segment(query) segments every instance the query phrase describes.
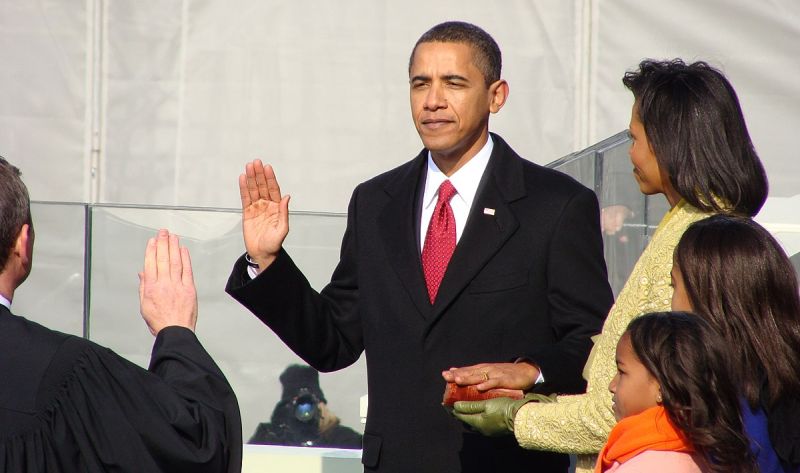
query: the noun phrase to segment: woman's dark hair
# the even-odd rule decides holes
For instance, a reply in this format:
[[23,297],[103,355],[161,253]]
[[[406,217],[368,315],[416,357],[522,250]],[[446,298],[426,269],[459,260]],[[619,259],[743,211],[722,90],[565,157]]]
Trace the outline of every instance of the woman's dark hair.
[[704,62],[696,62],[687,65],[680,59],[657,61],[648,59],[641,62],[637,71],[627,71],[621,82],[634,93],[636,110],[660,168],[666,172],[674,189],[690,204],[704,211],[729,211],[752,217],[759,211],[767,196],[768,184],[764,169],[751,141],[736,93],[722,73]]
[[750,219],[726,215],[717,215],[691,224],[683,235],[675,251],[674,260],[680,272],[693,310],[703,315],[727,343],[729,361],[734,377],[752,408],[758,407],[762,386],[766,385],[765,407],[769,408],[782,396],[800,396],[800,298],[797,278],[793,266],[775,239],[762,227]]
[[758,472],[740,416],[738,391],[727,370],[723,342],[707,322],[696,315],[684,312],[659,312],[645,315],[634,319],[627,328],[633,350],[641,362],[659,383],[663,406],[673,424],[683,433],[694,448],[706,461],[706,471],[733,472]]

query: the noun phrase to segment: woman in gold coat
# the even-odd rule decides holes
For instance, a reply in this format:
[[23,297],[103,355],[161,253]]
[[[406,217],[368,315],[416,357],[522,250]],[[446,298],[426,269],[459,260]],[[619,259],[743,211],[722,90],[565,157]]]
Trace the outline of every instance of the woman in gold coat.
[[[455,404],[454,415],[486,435],[501,435],[512,431],[521,446],[525,448],[578,454],[577,472],[591,472],[597,456],[615,422],[608,385],[616,373],[615,348],[629,321],[644,313],[669,310],[672,293],[670,278],[674,250],[681,236],[689,225],[714,213],[732,213],[750,217],[756,214],[767,197],[767,180],[763,167],[752,145],[735,91],[722,73],[702,61],[688,64],[679,59],[669,61],[643,60],[637,70],[624,74],[623,83],[634,95],[629,131],[632,142],[629,153],[640,190],[647,195],[664,194],[671,208],[661,221],[611,309],[583,372],[588,384],[586,394],[558,396],[554,399],[530,397],[517,401],[506,398]],[[523,363],[496,363],[449,369],[442,376],[463,385],[476,385],[480,391],[498,387],[535,391],[536,381],[525,378],[516,366]]]

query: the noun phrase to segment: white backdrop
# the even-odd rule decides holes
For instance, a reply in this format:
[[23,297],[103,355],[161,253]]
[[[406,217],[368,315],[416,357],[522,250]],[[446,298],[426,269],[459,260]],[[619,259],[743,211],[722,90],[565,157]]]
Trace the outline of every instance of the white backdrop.
[[590,0],[389,2],[366,0],[330,1],[292,0],[181,0],[0,0],[0,153],[21,167],[35,199],[77,201],[229,207],[238,206],[235,180],[245,161],[257,156],[274,163],[285,191],[293,194],[293,209],[344,212],[351,189],[358,183],[411,157],[421,148],[408,114],[407,61],[413,42],[430,26],[447,18],[477,22],[495,36],[504,52],[504,75],[511,84],[511,99],[491,125],[527,158],[543,164],[627,127],[631,99],[619,78],[644,57],[704,59],[725,70],[739,92],[752,134],[769,172],[774,195],[794,195],[797,151],[790,141],[800,122],[800,4],[797,0],[611,1]]
[[576,35],[575,4],[556,0],[541,3],[511,2],[490,9],[483,3],[446,2],[304,1],[76,1],[38,2],[0,1],[0,58],[12,69],[0,78],[1,112],[0,152],[21,166],[36,199],[229,207],[238,205],[236,178],[246,160],[259,156],[274,163],[285,191],[292,193],[294,210],[344,211],[352,188],[360,181],[415,156],[421,146],[409,117],[407,71],[408,55],[417,37],[434,23],[453,17],[480,23],[496,36],[506,55],[505,73],[512,85],[512,100],[497,121],[498,127],[527,156],[543,163],[574,149]]

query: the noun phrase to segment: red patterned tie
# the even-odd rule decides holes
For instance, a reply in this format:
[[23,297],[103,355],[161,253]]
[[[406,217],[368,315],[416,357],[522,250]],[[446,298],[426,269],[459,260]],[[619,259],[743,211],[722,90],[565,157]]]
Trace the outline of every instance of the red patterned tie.
[[456,232],[454,215],[449,203],[450,199],[456,194],[456,190],[448,179],[439,186],[437,203],[428,227],[422,253],[422,264],[430,301],[433,305],[448,264],[456,246]]

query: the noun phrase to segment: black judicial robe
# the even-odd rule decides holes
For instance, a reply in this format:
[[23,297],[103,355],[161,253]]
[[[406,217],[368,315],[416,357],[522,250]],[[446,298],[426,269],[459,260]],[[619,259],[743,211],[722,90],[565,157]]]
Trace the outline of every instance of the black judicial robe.
[[156,336],[149,369],[145,370],[103,347],[84,339],[54,331],[15,315],[0,304],[0,471],[20,473],[49,472],[237,472],[241,470],[242,446],[240,413],[235,396],[223,374],[189,329],[178,327],[167,327]]

